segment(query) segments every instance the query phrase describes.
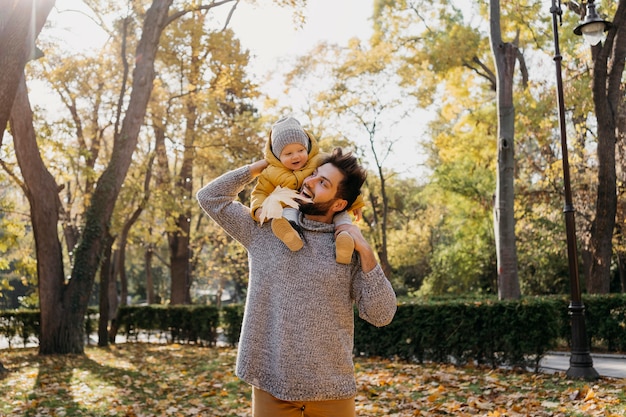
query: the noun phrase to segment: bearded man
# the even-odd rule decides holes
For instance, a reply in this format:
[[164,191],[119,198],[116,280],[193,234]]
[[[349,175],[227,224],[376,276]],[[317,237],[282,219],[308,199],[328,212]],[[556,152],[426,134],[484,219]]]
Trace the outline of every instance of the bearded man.
[[[356,388],[353,363],[354,309],[355,304],[361,318],[376,326],[389,325],[396,311],[396,295],[378,263],[371,247],[355,225],[332,225],[334,215],[350,207],[359,194],[367,173],[350,152],[345,154],[337,147],[304,182],[301,191],[300,214],[296,224],[306,245],[300,250],[292,253],[273,233],[268,222],[261,226],[251,217],[249,208],[236,200],[238,193],[267,167],[267,161],[261,160],[229,172],[212,181],[196,194],[202,209],[230,235],[247,249],[249,264],[249,283],[237,358],[236,375],[252,386],[252,416],[257,417],[305,416],[310,417],[354,417]],[[334,253],[334,236],[341,232],[348,232],[353,239],[356,254],[349,265],[336,263]]]

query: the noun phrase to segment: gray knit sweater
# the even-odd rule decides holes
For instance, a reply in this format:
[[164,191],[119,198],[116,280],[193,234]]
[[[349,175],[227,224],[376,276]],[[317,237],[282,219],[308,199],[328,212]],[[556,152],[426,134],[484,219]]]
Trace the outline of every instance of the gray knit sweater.
[[356,394],[356,388],[352,358],[354,329],[353,304],[357,305],[360,317],[377,326],[383,326],[391,322],[396,310],[396,299],[393,289],[378,265],[368,273],[363,273],[355,255],[351,265],[338,264],[334,259],[334,225],[307,220],[301,215],[299,222],[304,232],[304,246],[300,251],[292,252],[274,236],[268,223],[261,226],[250,215],[249,208],[236,201],[237,195],[252,179],[248,167],[243,167],[220,176],[197,192],[198,201],[206,213],[247,249],[249,262],[249,284],[237,360],[236,373],[242,380],[283,400],[292,401],[307,401],[351,398]]

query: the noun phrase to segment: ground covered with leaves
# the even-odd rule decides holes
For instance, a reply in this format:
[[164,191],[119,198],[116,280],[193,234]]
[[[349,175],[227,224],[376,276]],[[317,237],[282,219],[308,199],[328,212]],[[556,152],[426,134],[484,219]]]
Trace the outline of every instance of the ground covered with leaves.
[[[250,388],[234,375],[235,350],[207,348],[187,345],[121,344],[105,348],[87,347],[85,356],[38,356],[35,349],[0,350],[0,361],[8,371],[0,373],[0,416],[7,416],[234,416],[249,416]],[[356,358],[356,374],[358,387],[357,412],[361,416],[626,416],[626,380],[603,378],[592,383],[568,380],[563,374],[539,374],[482,368],[432,364],[410,364],[385,360]]]

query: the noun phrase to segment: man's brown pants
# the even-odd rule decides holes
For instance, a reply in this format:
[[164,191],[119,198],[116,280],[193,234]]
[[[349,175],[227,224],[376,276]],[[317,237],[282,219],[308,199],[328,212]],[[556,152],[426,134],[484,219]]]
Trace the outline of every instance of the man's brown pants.
[[252,402],[252,413],[253,417],[355,417],[355,398],[339,400],[315,401],[284,401],[276,398],[264,391],[253,387]]

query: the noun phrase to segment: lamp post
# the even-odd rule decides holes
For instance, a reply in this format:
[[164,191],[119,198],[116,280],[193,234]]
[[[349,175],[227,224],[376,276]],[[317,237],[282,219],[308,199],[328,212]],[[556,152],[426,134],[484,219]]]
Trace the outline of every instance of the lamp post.
[[[566,131],[564,99],[561,63],[563,58],[560,54],[559,43],[558,25],[561,21],[562,12],[560,0],[552,0],[551,8],[554,38],[557,90],[557,96],[562,157],[564,190],[564,208],[570,281],[571,299],[568,307],[571,321],[571,345],[570,366],[566,373],[569,378],[596,379],[600,376],[593,367],[593,362],[590,353],[585,324],[585,308],[582,301],[578,268],[577,247],[576,243],[574,209],[572,201]],[[588,8],[595,13],[595,7],[592,0]],[[590,25],[581,24],[575,30],[581,30]]]
[[597,14],[594,2],[594,0],[590,0],[587,4],[587,12],[583,21],[574,29],[574,33],[579,36],[583,36],[588,45],[594,46],[603,40],[604,33],[612,27],[612,23],[604,20]]

